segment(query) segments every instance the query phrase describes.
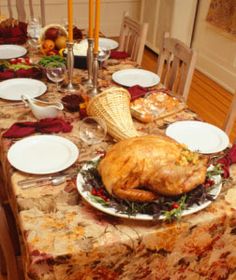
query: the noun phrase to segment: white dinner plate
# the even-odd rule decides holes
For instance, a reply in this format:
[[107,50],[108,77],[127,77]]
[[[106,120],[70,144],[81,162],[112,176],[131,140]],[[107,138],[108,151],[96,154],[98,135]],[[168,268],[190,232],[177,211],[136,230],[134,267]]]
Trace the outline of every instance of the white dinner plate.
[[118,48],[119,44],[114,40],[107,38],[99,38],[99,46],[100,48],[104,48],[110,50],[112,50]]
[[159,83],[161,81],[160,80],[159,76],[154,73],[153,72],[141,69],[124,69],[126,70],[121,70],[114,73],[113,72],[112,78],[115,82],[119,84],[124,86],[129,87],[136,85],[139,85],[143,87],[151,87]]
[[8,152],[8,159],[11,165],[17,169],[21,171],[33,174],[48,174],[58,172],[63,170],[67,168],[73,164],[77,160],[79,153],[77,146],[72,142],[65,138],[59,136],[51,135],[38,135],[32,136],[20,140],[11,146]]
[[15,45],[6,44],[4,45],[0,45],[0,59],[10,59],[17,58],[23,56],[27,53],[27,49],[21,46]]
[[15,79],[11,79],[0,82],[0,98],[8,100],[17,101],[21,100],[21,96],[23,95],[27,95],[31,97],[37,97],[41,95],[46,92],[47,88],[47,86],[42,82],[38,80],[29,78],[13,78]]
[[[119,45],[117,41],[107,38],[99,38],[99,46],[100,48],[104,48],[110,50],[112,50],[118,48]],[[80,45],[80,46],[85,44],[87,47],[88,43],[87,39],[85,39],[81,41],[79,45]]]
[[214,153],[219,152],[225,149],[229,144],[229,138],[227,134],[223,131],[217,127],[208,123],[197,121],[180,121],[170,124],[166,130],[166,135],[174,139],[178,142],[187,145],[190,150],[195,151],[206,154]]
[[[84,176],[84,171],[89,169],[89,168],[93,167],[93,163],[89,162],[91,163],[86,163],[80,170],[80,171],[77,176],[77,187],[78,191],[83,198],[93,207],[107,214],[118,217],[137,220],[152,220],[154,219],[153,215],[149,214],[146,214],[138,213],[134,215],[129,215],[121,211],[117,211],[114,207],[110,206],[106,206],[94,200],[92,194],[91,195],[92,186],[85,185]],[[197,212],[205,208],[211,204],[212,200],[208,200],[198,204],[194,204],[190,207],[188,209],[184,210],[183,211],[181,216],[184,216],[192,214]],[[221,177],[222,176],[218,175],[217,176],[213,176],[212,179],[214,180],[215,184],[212,189],[207,193],[212,196],[213,200],[216,199],[217,197],[220,193],[222,186],[222,182]],[[162,214],[159,218],[159,220],[163,220],[165,218]],[[99,158],[95,158],[94,161],[95,161]]]

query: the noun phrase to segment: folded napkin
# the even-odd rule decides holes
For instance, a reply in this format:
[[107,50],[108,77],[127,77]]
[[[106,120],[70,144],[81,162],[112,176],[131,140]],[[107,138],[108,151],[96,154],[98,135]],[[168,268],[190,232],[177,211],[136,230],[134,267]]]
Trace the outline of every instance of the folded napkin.
[[138,98],[141,97],[143,97],[148,91],[147,89],[142,87],[139,85],[135,85],[129,88],[128,89],[129,92],[131,96],[131,101],[133,101]]
[[29,78],[40,79],[42,76],[42,72],[39,68],[35,67],[31,67],[33,68],[25,69],[20,69],[16,71],[15,71],[11,69],[6,69],[3,71],[1,72],[0,70],[0,81],[13,78],[25,78],[23,77]]
[[226,155],[218,160],[217,163],[221,164],[222,168],[224,172],[222,175],[224,178],[228,178],[230,175],[229,169],[231,164],[232,164],[236,163],[236,144],[234,144],[228,151]]
[[123,51],[119,51],[111,50],[110,57],[110,58],[115,59],[124,59],[129,57],[129,54]]
[[19,138],[31,135],[32,134],[37,132],[46,133],[47,133],[70,132],[72,129],[72,125],[68,122],[64,121],[63,119],[53,118],[47,118],[41,120],[37,122],[19,122],[12,125],[8,130],[3,133],[3,137],[8,138]]
[[7,27],[0,28],[0,44],[24,44],[27,40],[27,24],[23,22],[18,22],[20,23],[16,26],[11,27],[7,26]]

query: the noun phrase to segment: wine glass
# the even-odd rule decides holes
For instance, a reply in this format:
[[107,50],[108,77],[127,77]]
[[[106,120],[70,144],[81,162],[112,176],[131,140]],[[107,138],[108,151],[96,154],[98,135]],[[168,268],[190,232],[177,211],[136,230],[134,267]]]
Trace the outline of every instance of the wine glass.
[[60,82],[62,82],[64,80],[66,72],[66,67],[64,63],[58,62],[50,62],[46,67],[46,74],[49,80],[56,83],[56,88],[58,92],[60,90],[59,83]]
[[39,38],[31,38],[29,37],[27,41],[28,45],[30,51],[35,54],[36,53],[38,53],[40,47],[40,43],[38,39]]
[[28,22],[27,29],[28,41],[27,39],[28,46],[31,51],[31,52],[36,53],[38,52],[40,45],[39,41],[39,37],[41,30],[42,27],[38,19],[34,18],[30,18],[32,19]]
[[79,128],[79,135],[80,139],[89,145],[92,145],[100,143],[103,141],[106,135],[107,131],[107,127],[105,121],[99,118],[95,117],[85,117],[81,122]]
[[105,61],[109,58],[111,50],[110,52],[110,49],[106,48],[100,48],[98,54],[98,60],[100,63],[101,68],[102,68]]
[[42,26],[41,25],[38,19],[36,18],[31,18],[29,22],[28,21],[27,32],[29,37],[32,38],[39,38]]

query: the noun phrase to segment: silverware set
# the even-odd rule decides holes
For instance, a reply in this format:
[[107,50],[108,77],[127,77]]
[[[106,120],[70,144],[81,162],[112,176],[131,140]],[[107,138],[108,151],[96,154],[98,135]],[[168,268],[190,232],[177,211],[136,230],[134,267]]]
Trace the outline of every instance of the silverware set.
[[46,176],[37,178],[33,178],[21,180],[17,183],[22,189],[26,189],[34,187],[39,187],[52,184],[50,185],[56,186],[61,184],[65,182],[70,179],[71,179],[77,175],[77,171],[76,173],[72,173],[68,174],[51,176]]

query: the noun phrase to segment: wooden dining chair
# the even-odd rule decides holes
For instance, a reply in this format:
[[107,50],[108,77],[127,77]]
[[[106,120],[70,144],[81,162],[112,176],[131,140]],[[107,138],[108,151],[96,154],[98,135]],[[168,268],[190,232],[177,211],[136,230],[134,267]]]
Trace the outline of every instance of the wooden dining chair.
[[158,58],[157,74],[160,76],[162,84],[169,89],[175,94],[183,97],[184,101],[186,101],[188,96],[191,83],[194,71],[196,60],[196,52],[192,49],[179,40],[174,38],[169,37],[169,33],[165,33],[164,36],[163,45]]
[[136,61],[139,64],[141,64],[145,45],[147,35],[148,27],[148,23],[140,23],[136,21],[131,18],[126,14],[125,13],[121,27],[119,41],[119,51],[123,51],[127,52],[130,56],[132,60]]
[[[26,16],[27,13],[26,12],[28,7],[26,7],[26,0],[15,0],[15,1],[14,5],[12,0],[7,0],[7,3],[9,18],[13,18],[14,17],[13,14],[14,9],[16,6],[17,17],[18,15],[18,20],[21,21],[25,22],[27,17]],[[40,0],[40,14],[42,26],[45,26],[45,0]],[[33,4],[33,0],[28,0],[29,12],[30,18],[35,18],[35,7]]]
[[223,128],[225,132],[229,135],[231,132],[233,127],[236,120],[236,93],[235,91],[233,98],[233,99],[229,108],[225,121]]
[[1,203],[0,204],[0,260],[1,274],[6,274],[7,276],[7,280],[18,280],[19,278],[17,266],[17,262],[14,249],[13,248],[12,241],[10,235],[10,231],[5,213],[5,209],[3,207]]

